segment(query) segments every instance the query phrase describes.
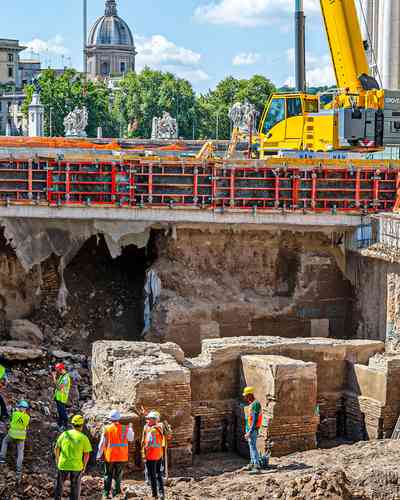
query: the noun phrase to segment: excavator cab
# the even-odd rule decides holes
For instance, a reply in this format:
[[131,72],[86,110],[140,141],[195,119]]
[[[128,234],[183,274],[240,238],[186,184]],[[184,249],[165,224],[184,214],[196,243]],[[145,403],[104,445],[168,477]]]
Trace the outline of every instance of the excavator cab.
[[319,107],[319,101],[317,96],[303,93],[288,93],[286,94],[273,94],[269,100],[265,108],[260,121],[259,132],[260,149],[261,157],[271,154],[277,154],[278,151],[285,150],[299,150],[303,149],[304,137],[307,119],[307,115],[311,113],[318,113]]

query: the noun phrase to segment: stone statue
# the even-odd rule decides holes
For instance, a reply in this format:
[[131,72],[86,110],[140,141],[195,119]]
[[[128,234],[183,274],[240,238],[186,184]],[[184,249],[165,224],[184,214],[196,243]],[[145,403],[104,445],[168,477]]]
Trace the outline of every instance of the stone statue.
[[71,112],[64,118],[64,123],[65,133],[66,137],[87,137],[85,130],[88,124],[88,113],[86,107],[81,108],[83,109],[76,108]]
[[152,139],[178,139],[178,129],[177,120],[171,117],[171,115],[167,112],[163,112],[162,118],[156,117],[153,118],[152,127]]
[[41,85],[40,87],[39,79],[35,77],[36,78],[33,78],[31,82],[35,90],[34,94],[40,94],[41,90]]
[[228,115],[233,125],[234,129],[238,129],[242,133],[249,134],[251,130],[254,132],[257,113],[255,106],[247,101],[243,103],[237,102],[230,108]]

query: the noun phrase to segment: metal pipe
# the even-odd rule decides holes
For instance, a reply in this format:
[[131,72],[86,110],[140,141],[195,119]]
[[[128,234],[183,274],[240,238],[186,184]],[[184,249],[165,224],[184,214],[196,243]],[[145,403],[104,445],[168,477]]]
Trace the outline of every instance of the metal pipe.
[[296,87],[298,91],[305,92],[306,88],[306,79],[305,56],[305,18],[304,11],[303,0],[296,0],[295,11],[295,63],[296,83]]
[[86,51],[87,37],[87,0],[83,0],[83,71],[85,78],[87,74],[87,55]]

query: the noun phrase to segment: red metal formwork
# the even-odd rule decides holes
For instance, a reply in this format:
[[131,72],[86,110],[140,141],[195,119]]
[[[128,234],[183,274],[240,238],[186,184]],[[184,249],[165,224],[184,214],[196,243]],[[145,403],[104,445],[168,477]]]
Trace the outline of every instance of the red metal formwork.
[[8,202],[29,203],[32,201],[46,200],[47,176],[47,162],[39,160],[35,161],[31,159],[21,160],[11,158],[7,160],[0,160],[0,200]]
[[297,160],[289,164],[276,161],[232,161],[210,160],[204,161],[179,159],[138,159],[119,161],[58,161],[37,159],[0,161],[0,199],[20,203],[45,201],[51,205],[79,205],[157,207],[168,206],[202,208],[207,209],[226,208],[263,211],[282,209],[290,210],[358,212],[390,211],[394,208],[400,183],[400,164],[372,163],[354,165],[346,161],[313,163]]

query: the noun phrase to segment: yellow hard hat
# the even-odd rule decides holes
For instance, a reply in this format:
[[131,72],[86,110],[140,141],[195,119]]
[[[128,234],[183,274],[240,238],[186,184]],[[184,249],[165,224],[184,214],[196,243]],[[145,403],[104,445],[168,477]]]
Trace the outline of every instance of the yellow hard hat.
[[245,387],[243,391],[243,396],[253,395],[255,391],[254,387]]
[[83,426],[84,424],[84,418],[80,415],[76,415],[72,417],[71,422],[73,425],[78,426]]

